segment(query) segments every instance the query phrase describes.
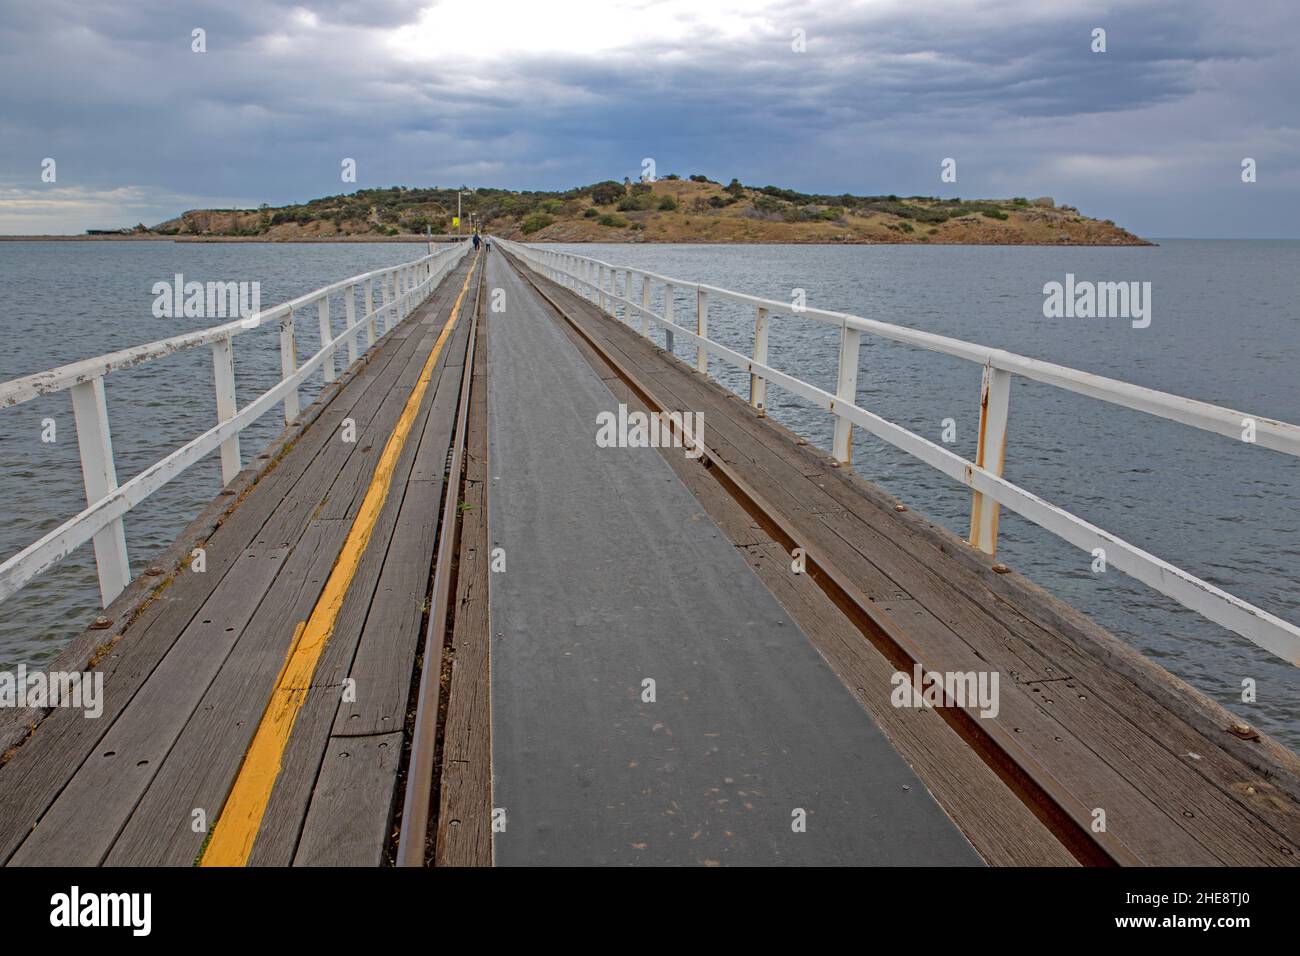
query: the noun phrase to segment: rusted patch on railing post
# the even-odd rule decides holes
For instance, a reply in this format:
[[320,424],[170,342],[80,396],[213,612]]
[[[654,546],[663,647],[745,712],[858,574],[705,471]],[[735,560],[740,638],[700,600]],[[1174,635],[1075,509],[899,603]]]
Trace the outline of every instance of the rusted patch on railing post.
[[[986,364],[982,376],[978,441],[975,465],[1000,477],[1003,473],[1011,380],[1011,373]],[[970,543],[991,556],[996,553],[996,548],[1000,505],[994,500],[975,490],[972,497]]]

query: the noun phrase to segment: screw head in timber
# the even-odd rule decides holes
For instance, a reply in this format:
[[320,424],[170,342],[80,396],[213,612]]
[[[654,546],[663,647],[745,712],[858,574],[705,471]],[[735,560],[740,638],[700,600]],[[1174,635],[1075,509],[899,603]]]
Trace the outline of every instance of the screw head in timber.
[[1009,573],[1010,569],[1008,566],[1002,563],[997,563],[992,566],[992,570],[996,573],[1001,574]]
[[106,629],[111,627],[113,623],[113,620],[105,616],[100,616],[95,619],[93,623],[89,625],[89,629]]

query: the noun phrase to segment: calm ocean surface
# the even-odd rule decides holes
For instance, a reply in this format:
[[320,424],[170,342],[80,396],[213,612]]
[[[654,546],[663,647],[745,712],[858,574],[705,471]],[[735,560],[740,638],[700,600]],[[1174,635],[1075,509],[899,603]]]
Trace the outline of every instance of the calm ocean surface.
[[[806,289],[808,304],[950,335],[1264,416],[1300,422],[1300,242],[1169,240],[1154,248],[624,245],[570,247],[609,261],[788,301],[794,288]],[[1292,622],[1300,621],[1300,460],[1017,378],[1012,391],[1006,477],[1113,533]],[[420,246],[363,244],[0,243],[0,278],[7,346],[0,354],[0,380],[210,324],[200,319],[154,319],[152,284],[182,271],[188,280],[261,281],[264,307],[351,274],[418,256]],[[1300,749],[1300,671],[1113,570],[1093,575],[1090,557],[1004,510],[998,552],[1002,560],[1094,618],[1150,657],[1295,749]],[[85,506],[70,401],[62,393],[0,412],[0,556],[8,557]],[[107,390],[119,481],[132,476],[215,423],[210,352],[205,348],[109,376]],[[944,418],[956,420],[955,452],[974,457],[981,370],[964,361],[863,337],[858,404],[938,442]],[[99,603],[89,545],[5,603],[0,620],[0,668],[45,662],[94,615]],[[963,537],[968,529],[969,493],[933,470],[859,431],[854,436],[856,470]],[[170,542],[219,487],[214,455],[126,517],[128,546],[136,573]],[[1126,319],[1044,319],[1042,286],[1071,272],[1079,280],[1152,282],[1151,327],[1134,330]],[[772,365],[833,391],[839,333],[815,323],[776,315],[769,338]],[[278,338],[273,329],[245,334],[236,345],[240,405],[278,380]],[[828,449],[831,423],[824,412],[770,386],[770,415]],[[714,302],[709,330],[720,342],[748,354],[752,346],[753,313]],[[246,460],[280,429],[276,412],[242,438]],[[748,378],[712,362],[723,384],[747,395]],[[56,420],[58,441],[41,443],[41,419]],[[315,343],[314,316],[300,320],[301,343]],[[1241,703],[1242,680],[1257,682],[1257,703]]]

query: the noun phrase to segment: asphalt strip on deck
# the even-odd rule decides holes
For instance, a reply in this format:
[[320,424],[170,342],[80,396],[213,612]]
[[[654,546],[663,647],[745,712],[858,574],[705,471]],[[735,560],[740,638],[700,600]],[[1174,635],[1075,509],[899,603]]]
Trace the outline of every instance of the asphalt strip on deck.
[[489,360],[489,524],[493,549],[502,549],[506,570],[491,574],[494,852],[497,865],[980,865],[976,852],[655,448],[597,447],[598,414],[618,411],[618,401],[558,327],[548,306],[496,251],[487,257],[487,306],[505,305],[491,316]]

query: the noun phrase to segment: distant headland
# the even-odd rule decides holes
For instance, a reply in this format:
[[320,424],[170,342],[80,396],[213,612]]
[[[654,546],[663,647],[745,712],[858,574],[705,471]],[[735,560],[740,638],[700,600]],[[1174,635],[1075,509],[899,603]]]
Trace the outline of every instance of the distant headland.
[[370,189],[279,207],[192,210],[152,227],[88,231],[87,239],[168,239],[192,241],[407,241],[477,230],[513,239],[564,242],[763,243],[891,243],[1057,245],[1150,245],[1110,220],[1096,220],[1050,198],[976,199],[808,194],[773,186],[751,187],[733,179],[727,186],[699,174],[684,178],[671,175],[651,182],[607,181],[563,191],[389,187]]

